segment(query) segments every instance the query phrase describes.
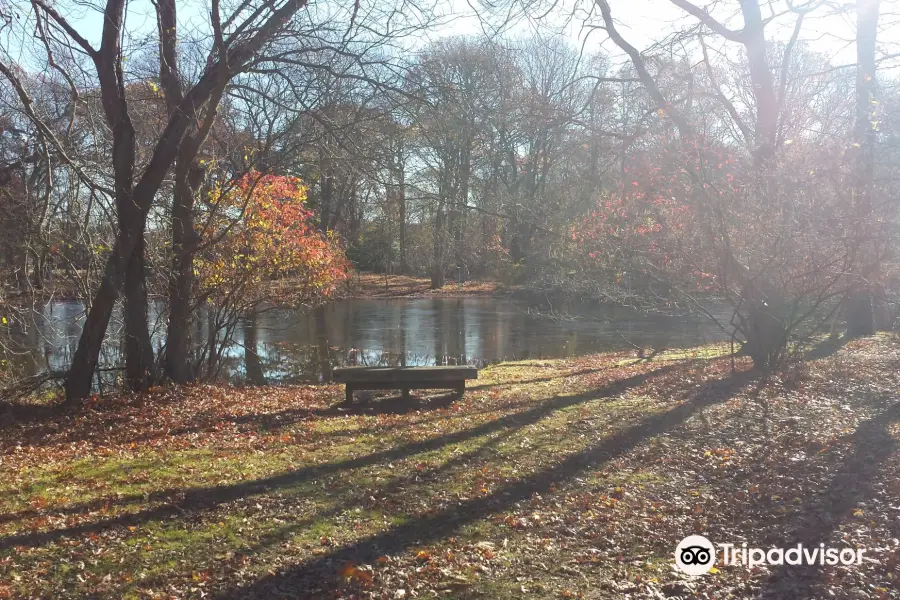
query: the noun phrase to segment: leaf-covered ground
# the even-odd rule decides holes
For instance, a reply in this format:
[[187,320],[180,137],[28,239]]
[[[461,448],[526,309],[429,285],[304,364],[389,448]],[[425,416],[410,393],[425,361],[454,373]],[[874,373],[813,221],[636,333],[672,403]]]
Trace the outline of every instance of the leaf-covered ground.
[[[900,467],[898,463],[900,339],[883,336],[821,351],[783,379],[761,387],[747,363],[704,349],[640,359],[624,354],[502,364],[483,370],[461,401],[436,393],[405,405],[397,396],[381,395],[347,406],[338,387],[156,389],[144,395],[94,401],[72,416],[37,406],[15,406],[0,415],[0,597],[283,598],[891,598],[900,597]],[[745,568],[719,565],[718,571],[695,579],[673,571],[675,543],[694,532],[716,541],[764,547],[820,544],[868,548],[862,566]]]

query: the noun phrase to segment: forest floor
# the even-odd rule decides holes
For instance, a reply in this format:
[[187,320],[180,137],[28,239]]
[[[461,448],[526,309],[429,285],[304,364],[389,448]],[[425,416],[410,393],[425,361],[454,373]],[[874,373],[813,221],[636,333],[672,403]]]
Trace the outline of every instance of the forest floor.
[[486,297],[505,296],[515,292],[514,288],[504,287],[493,281],[485,281],[473,280],[464,282],[460,285],[453,281],[449,281],[440,289],[431,289],[431,279],[399,275],[388,275],[373,273],[355,273],[348,283],[346,295],[353,297]]
[[[347,405],[338,386],[229,389],[209,386],[153,389],[146,394],[90,400],[75,414],[62,414],[49,405],[14,405],[0,411],[0,597],[77,598],[565,598],[900,598],[900,402],[900,339],[895,334],[821,348],[787,376],[762,384],[744,359],[730,360],[719,347],[667,352],[644,360],[623,352],[560,360],[502,363],[483,370],[462,399],[431,393],[407,402],[385,393]],[[866,548],[861,566],[725,566],[697,578],[674,570],[674,545],[695,532],[716,542],[759,547],[825,546]]]

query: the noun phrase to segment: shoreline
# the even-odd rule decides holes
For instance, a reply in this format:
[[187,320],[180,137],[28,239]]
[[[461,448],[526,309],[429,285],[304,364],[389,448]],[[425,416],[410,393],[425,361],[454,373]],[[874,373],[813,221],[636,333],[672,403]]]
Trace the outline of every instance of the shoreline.
[[437,297],[452,298],[456,297],[463,298],[505,298],[517,295],[522,290],[517,286],[505,286],[496,281],[475,279],[464,282],[460,285],[455,282],[448,282],[441,288],[432,290],[429,278],[400,275],[389,275],[366,272],[355,272],[335,299],[368,298],[433,298]]

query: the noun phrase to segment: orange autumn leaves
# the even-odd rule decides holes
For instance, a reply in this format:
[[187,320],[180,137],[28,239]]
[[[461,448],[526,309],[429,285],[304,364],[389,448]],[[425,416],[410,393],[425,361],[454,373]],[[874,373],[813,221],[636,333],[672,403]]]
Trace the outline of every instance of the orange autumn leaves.
[[199,281],[210,297],[224,297],[238,293],[262,300],[271,281],[290,278],[294,286],[297,301],[330,296],[338,284],[348,277],[349,264],[339,243],[331,233],[323,234],[315,229],[315,213],[307,207],[307,189],[299,178],[251,172],[240,179],[215,188],[210,192],[209,215],[202,232],[207,248],[198,257],[196,268]]

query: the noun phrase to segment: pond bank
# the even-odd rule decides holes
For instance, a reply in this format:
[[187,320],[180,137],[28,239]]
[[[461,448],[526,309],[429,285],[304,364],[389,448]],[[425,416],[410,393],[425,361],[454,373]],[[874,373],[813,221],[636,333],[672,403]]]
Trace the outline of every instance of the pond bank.
[[[409,404],[389,393],[348,405],[339,386],[159,388],[145,394],[89,401],[77,414],[31,415],[20,405],[17,418],[0,420],[0,597],[269,597],[279,594],[300,598],[421,597],[434,593],[459,598],[570,598],[690,596],[725,598],[766,597],[892,598],[899,559],[895,506],[900,489],[898,385],[900,381],[900,343],[894,334],[853,342],[762,387],[745,359],[730,360],[718,346],[669,351],[646,361],[630,353],[607,353],[567,359],[508,362],[484,368],[460,401],[439,393],[422,395]],[[716,574],[694,579],[678,575],[671,566],[674,544],[693,532],[717,542],[765,547],[795,545],[867,548],[872,560],[853,568],[747,570],[722,564]]]
[[351,298],[391,298],[395,297],[414,298],[455,297],[507,297],[515,295],[520,289],[516,286],[504,286],[495,281],[470,280],[459,284],[455,282],[448,282],[441,288],[432,290],[430,279],[403,275],[388,275],[373,273],[354,273],[341,294]]
[[[720,330],[704,319],[643,313],[610,305],[572,304],[553,314],[535,310],[526,302],[505,298],[481,297],[451,297],[436,295],[429,297],[343,298],[311,310],[271,308],[240,323],[233,333],[233,343],[223,356],[220,377],[229,383],[312,383],[328,381],[333,367],[360,365],[488,364],[504,360],[558,358],[643,347],[652,350],[698,345],[724,339]],[[65,370],[77,345],[83,319],[83,306],[77,303],[57,303],[44,306],[34,316],[34,325],[18,333],[17,352],[2,357],[24,377]],[[165,344],[165,304],[151,305],[151,330],[155,331],[154,346]],[[102,369],[121,367],[121,336],[109,336]],[[194,340],[204,344],[212,313],[202,309],[195,316]],[[104,370],[103,390],[116,388],[116,371]]]

